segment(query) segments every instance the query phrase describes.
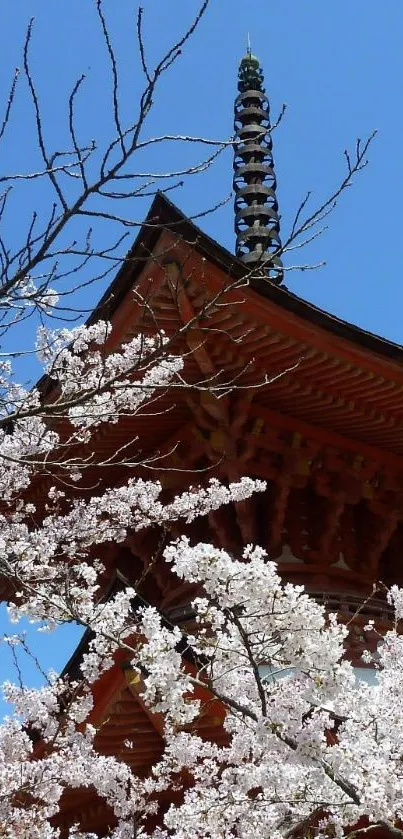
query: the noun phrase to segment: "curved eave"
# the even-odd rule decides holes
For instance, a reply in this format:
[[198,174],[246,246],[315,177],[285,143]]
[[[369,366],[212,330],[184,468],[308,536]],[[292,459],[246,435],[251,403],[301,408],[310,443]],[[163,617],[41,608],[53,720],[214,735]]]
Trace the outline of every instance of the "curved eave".
[[[114,280],[100,300],[90,317],[89,323],[100,317],[110,316],[115,311],[140,272],[153,249],[163,229],[170,230],[180,236],[199,253],[234,279],[242,278],[248,273],[243,264],[231,253],[201,230],[161,193],[157,193],[133,246],[128,253],[125,262]],[[278,286],[262,278],[252,278],[249,284],[258,294],[306,321],[358,346],[399,363],[403,363],[403,345],[396,344],[346,321],[336,317],[297,296],[283,286]]]
[[[188,218],[162,193],[157,193],[133,245],[127,254],[115,278],[99,300],[87,321],[88,325],[99,319],[110,319],[119,308],[127,294],[140,275],[164,230],[170,231],[184,240],[199,254],[234,280],[241,279],[249,274],[244,265],[231,253],[201,230],[192,220]],[[359,348],[396,363],[403,364],[403,345],[397,344],[328,313],[294,294],[283,286],[278,286],[264,278],[252,277],[247,284],[261,297],[270,301],[285,311],[293,314],[307,324],[321,328],[329,334],[347,341],[354,347]],[[37,384],[44,395],[52,390],[52,384],[45,375]]]

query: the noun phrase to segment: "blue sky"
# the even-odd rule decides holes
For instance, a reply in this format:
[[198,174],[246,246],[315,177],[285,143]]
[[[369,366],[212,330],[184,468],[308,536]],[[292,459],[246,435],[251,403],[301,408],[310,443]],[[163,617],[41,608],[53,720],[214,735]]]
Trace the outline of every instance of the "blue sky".
[[[321,271],[289,274],[286,282],[294,292],[333,313],[401,344],[402,340],[402,199],[403,190],[402,145],[403,13],[400,0],[386,0],[381,6],[373,0],[337,0],[282,0],[281,4],[264,0],[211,0],[211,7],[180,61],[167,75],[155,100],[149,127],[150,134],[183,133],[225,138],[231,135],[238,62],[244,51],[249,30],[253,50],[261,59],[274,119],[284,101],[288,111],[274,138],[279,201],[285,231],[304,194],[311,189],[313,206],[329,193],[345,173],[343,150],[376,128],[379,132],[370,152],[369,164],[342,199],[329,221],[329,230],[304,255],[304,262],[327,261]],[[80,126],[84,137],[105,140],[110,136],[110,90],[104,45],[99,35],[93,0],[59,0],[50,4],[39,0],[19,0],[18,4],[1,6],[0,17],[3,44],[0,59],[0,96],[4,97],[14,65],[20,64],[22,43],[28,18],[35,15],[32,61],[51,143],[63,142],[66,118],[66,99],[79,72],[88,74],[87,88],[80,107]],[[135,111],[141,81],[134,38],[134,4],[129,0],[104,0],[121,69],[122,109],[128,121]],[[189,22],[198,5],[194,0],[144,0],[146,41],[152,63]],[[226,196],[231,191],[232,171],[231,152],[226,152],[208,174],[196,177],[170,197],[188,214],[198,213]],[[2,171],[34,167],[38,162],[34,146],[32,117],[23,88],[16,103],[14,128],[5,141],[1,163]],[[201,227],[232,251],[234,245],[232,204],[203,220]],[[62,667],[75,640],[68,632],[62,640],[41,636],[39,650],[47,666]],[[156,147],[148,158],[148,165],[167,170],[183,160],[198,160],[196,150]],[[23,201],[8,223],[7,232],[14,242],[27,209]],[[32,194],[38,213],[45,212],[49,195],[40,187]],[[90,309],[103,291],[101,285],[91,288],[81,305]],[[147,209],[147,201],[136,201],[127,211],[140,221]],[[0,658],[0,680],[9,673],[8,658]]]

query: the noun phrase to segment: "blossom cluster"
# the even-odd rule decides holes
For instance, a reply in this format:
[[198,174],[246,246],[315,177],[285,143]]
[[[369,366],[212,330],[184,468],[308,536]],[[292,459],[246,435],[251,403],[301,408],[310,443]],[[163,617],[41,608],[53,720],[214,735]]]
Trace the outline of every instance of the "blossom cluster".
[[[9,837],[51,837],[60,835],[54,823],[64,791],[91,786],[114,812],[117,824],[115,837],[132,836],[133,817],[141,823],[156,807],[151,790],[134,780],[125,762],[98,754],[94,745],[95,730],[87,721],[92,705],[91,685],[114,663],[114,655],[122,644],[149,664],[166,649],[166,685],[180,668],[180,656],[175,649],[179,631],[153,630],[155,623],[148,612],[142,615],[133,613],[134,590],[127,588],[105,601],[100,597],[99,578],[102,571],[102,548],[96,557],[97,546],[124,541],[129,532],[182,519],[188,522],[228,502],[244,500],[264,485],[246,478],[227,487],[212,479],[203,486],[191,488],[164,504],[161,485],[158,481],[131,478],[125,484],[95,493],[91,498],[69,500],[63,481],[54,480],[48,489],[45,514],[38,515],[27,491],[38,475],[52,476],[55,463],[71,481],[76,479],[80,459],[64,456],[76,445],[89,444],[99,424],[118,422],[121,416],[133,415],[159,392],[179,382],[184,359],[168,354],[164,335],[157,338],[136,337],[112,352],[106,345],[112,332],[109,323],[101,323],[53,332],[41,327],[38,334],[38,353],[53,389],[49,400],[44,399],[40,387],[28,391],[15,383],[10,363],[2,363],[1,375],[3,423],[0,429],[0,491],[4,503],[0,517],[0,575],[12,585],[13,599],[8,608],[10,619],[16,623],[23,617],[50,629],[66,621],[74,621],[91,630],[91,638],[81,664],[81,680],[78,685],[50,675],[46,687],[35,689],[4,682],[3,693],[16,712],[0,725],[0,834]],[[149,698],[170,720],[170,704],[163,684]],[[59,431],[60,421],[68,419],[70,431]],[[18,648],[19,635],[3,640]],[[71,836],[82,837],[79,826],[71,826]],[[178,701],[188,682],[177,684]]]
[[[57,481],[51,469],[75,443],[88,444],[101,424],[114,422],[147,406],[161,390],[183,386],[184,359],[171,355],[165,338],[136,337],[112,352],[105,346],[112,334],[109,324],[101,323],[66,331],[39,333],[38,344],[47,375],[54,383],[53,397],[45,401],[39,388],[28,392],[14,383],[10,367],[3,363],[0,384],[5,410],[0,435],[0,492],[4,503],[0,516],[0,574],[14,587],[8,615],[17,623],[23,617],[48,628],[73,620],[91,631],[82,657],[80,679],[74,683],[50,674],[47,684],[38,690],[7,681],[2,689],[16,712],[0,724],[0,835],[12,839],[55,839],[61,835],[56,820],[66,791],[91,787],[116,817],[112,839],[253,839],[287,839],[310,832],[317,837],[340,836],[358,823],[397,827],[403,818],[403,718],[400,699],[403,691],[403,641],[398,629],[403,613],[403,593],[394,586],[388,596],[396,615],[396,626],[385,634],[377,656],[377,681],[371,685],[359,681],[345,655],[347,629],[299,586],[282,583],[276,567],[259,546],[248,546],[238,558],[210,544],[193,544],[185,536],[166,545],[163,559],[189,590],[197,590],[190,630],[170,625],[156,609],[139,602],[135,588],[124,587],[105,601],[100,585],[104,545],[124,542],[131,532],[182,521],[188,523],[229,503],[243,502],[264,488],[264,482],[247,478],[226,485],[213,478],[165,502],[160,482],[136,477],[109,489],[95,488],[91,496],[69,498],[64,481]],[[135,778],[122,757],[107,757],[97,752],[95,727],[90,723],[93,684],[112,665],[120,648],[140,678],[143,703],[164,722],[164,751],[146,778]],[[199,735],[198,722],[214,701],[221,710],[222,737],[213,743]],[[47,506],[39,517],[27,491],[38,474],[47,476]],[[175,788],[177,792],[169,809],[159,813],[159,796]],[[79,458],[67,458],[65,477],[77,478]],[[71,825],[70,839],[91,839],[78,825]],[[70,432],[60,431],[59,421],[68,421]]]

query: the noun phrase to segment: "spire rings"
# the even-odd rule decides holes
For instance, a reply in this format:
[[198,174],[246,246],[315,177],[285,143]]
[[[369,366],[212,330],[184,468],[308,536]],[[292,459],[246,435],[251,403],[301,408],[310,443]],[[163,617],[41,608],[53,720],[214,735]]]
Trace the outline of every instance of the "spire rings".
[[234,174],[233,183],[235,194],[234,210],[235,214],[236,249],[237,257],[250,267],[262,267],[267,277],[277,284],[281,283],[283,276],[282,264],[277,254],[281,251],[280,227],[276,194],[276,180],[273,159],[269,102],[263,86],[263,74],[257,58],[249,51],[242,60],[239,70],[238,95],[235,100],[234,117]]

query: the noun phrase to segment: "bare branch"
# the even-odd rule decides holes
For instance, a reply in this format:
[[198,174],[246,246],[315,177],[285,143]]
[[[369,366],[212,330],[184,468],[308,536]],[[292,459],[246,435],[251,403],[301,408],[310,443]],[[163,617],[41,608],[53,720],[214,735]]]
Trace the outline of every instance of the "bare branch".
[[28,26],[24,49],[24,69],[31,95],[32,101],[34,106],[38,143],[48,174],[50,180],[55,190],[64,209],[67,210],[67,204],[53,171],[49,156],[46,150],[43,134],[41,112],[40,114],[39,102],[35,86],[33,80],[29,64],[28,56],[34,21],[32,18]]
[[2,124],[0,130],[0,140],[2,139],[10,119],[10,115],[15,96],[17,83],[18,82],[19,74],[20,73],[19,68],[15,68],[14,74],[11,85],[10,91],[8,96],[6,108],[5,113]]
[[105,42],[109,56],[111,65],[113,85],[113,112],[115,125],[121,148],[122,155],[125,155],[124,135],[121,126],[119,112],[118,89],[118,74],[117,63],[115,55],[102,7],[102,0],[96,0],[96,6],[98,15],[100,20]]
[[151,77],[147,65],[145,54],[145,48],[142,30],[143,10],[140,6],[138,10],[137,21],[137,36],[139,48],[141,63],[143,71],[148,83],[151,83]]
[[298,208],[289,234],[278,255],[286,252],[292,242],[314,227],[332,212],[336,206],[340,196],[351,184],[353,177],[368,165],[367,152],[377,133],[376,129],[367,138],[364,143],[358,138],[355,149],[355,157],[353,162],[347,150],[344,153],[347,163],[347,173],[335,190],[316,209],[301,222],[300,219],[303,212],[311,195],[311,191],[307,193]]

